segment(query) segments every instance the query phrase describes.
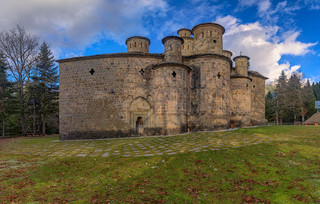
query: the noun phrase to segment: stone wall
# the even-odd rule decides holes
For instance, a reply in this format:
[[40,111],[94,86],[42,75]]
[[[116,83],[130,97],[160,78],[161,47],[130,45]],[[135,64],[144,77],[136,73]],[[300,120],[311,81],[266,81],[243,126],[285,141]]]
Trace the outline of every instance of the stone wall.
[[153,103],[150,87],[151,66],[159,63],[163,61],[163,55],[142,55],[138,57],[135,55],[125,54],[119,57],[115,56],[111,57],[96,58],[84,60],[78,60],[60,63],[60,126],[60,133],[61,139],[74,139],[73,135],[77,134],[78,139],[93,137],[115,137],[130,134],[130,131],[134,131],[136,117],[140,114],[144,116],[145,128],[154,128]]
[[127,50],[128,53],[136,52],[145,53],[149,53],[149,49],[150,41],[149,39],[141,36],[135,36],[131,37],[126,40]]
[[232,52],[227,50],[223,50],[222,53],[223,55],[231,59],[231,58],[233,54]]
[[250,59],[249,57],[245,56],[238,56],[233,59],[235,62],[235,67],[236,75],[241,76],[248,76],[249,59]]
[[182,55],[183,56],[188,56],[193,55],[194,51],[194,39],[190,37],[182,37],[184,41],[184,44],[181,45]]
[[248,77],[242,76],[231,76],[231,89],[230,112],[231,116],[230,121],[230,123],[240,127],[245,126],[249,126],[251,121],[251,81],[252,79]]
[[152,77],[152,95],[154,96],[155,114],[155,126],[158,128],[163,129],[162,134],[175,134],[185,132],[187,131],[186,127],[187,123],[187,105],[189,101],[188,93],[189,83],[189,68],[184,65],[169,63],[165,63],[157,66],[153,68]]
[[191,77],[191,91],[190,95],[191,101],[189,125],[190,125],[191,131],[202,130],[209,130],[228,127],[230,116],[229,108],[230,96],[230,72],[231,60],[224,56],[208,54],[206,55],[200,55],[192,57],[186,57],[184,62],[192,68]]
[[193,55],[194,51],[194,39],[191,37],[192,31],[188,29],[183,28],[185,29],[182,29],[178,30],[179,37],[181,37],[184,41],[184,42],[181,46],[182,56],[188,56]]
[[183,40],[182,38],[175,36],[169,36],[162,39],[162,43],[163,43],[165,48],[164,57],[164,62],[174,62],[181,63],[182,61],[181,45],[182,45],[184,41]]
[[265,78],[258,77],[254,75],[250,74],[250,72],[249,71],[249,75],[252,79],[252,89],[251,96],[252,103],[251,114],[251,124],[253,125],[257,125],[264,124],[268,121],[265,118]]
[[217,24],[211,23],[206,23],[204,24],[200,24],[194,27],[192,30],[194,37],[194,54],[208,54],[206,53],[215,54],[222,54],[223,44],[222,36],[224,32],[224,28],[221,26]]
[[[230,122],[236,126],[245,126],[265,123],[265,101],[264,97],[265,77],[254,71],[248,71],[249,57],[239,56],[234,58],[236,67],[232,67],[231,52],[223,49],[222,38],[225,29],[221,26],[213,23],[206,23],[195,26],[192,31],[188,29],[182,29],[178,31],[179,36],[168,36],[163,39],[165,54],[149,54],[150,39],[140,36],[135,36],[127,39],[127,53],[121,53],[91,56],[59,60],[60,74],[60,139],[78,139],[135,136],[138,132],[144,135],[175,134],[190,131],[214,130],[224,128],[229,128]],[[193,32],[194,38],[190,37]]]

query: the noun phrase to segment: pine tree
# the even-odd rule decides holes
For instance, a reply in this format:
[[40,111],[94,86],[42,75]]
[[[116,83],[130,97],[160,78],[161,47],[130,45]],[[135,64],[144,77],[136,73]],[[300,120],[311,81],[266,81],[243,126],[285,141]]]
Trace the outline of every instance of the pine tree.
[[21,131],[23,135],[26,135],[25,116],[25,103],[26,98],[25,91],[26,83],[29,79],[31,71],[35,64],[35,59],[37,55],[38,46],[39,40],[38,36],[33,35],[29,33],[25,30],[23,26],[17,25],[16,27],[8,31],[4,32],[0,32],[0,50],[6,59],[9,71],[11,75],[10,76],[15,83],[15,85],[19,99],[20,107],[20,115]]
[[302,86],[301,77],[299,74],[295,73],[294,74],[293,73],[289,79],[287,89],[288,103],[290,110],[291,116],[294,122],[298,120],[300,114],[302,118],[302,124],[304,121],[304,117],[305,113],[302,95]]
[[275,97],[276,103],[275,107],[276,123],[278,124],[282,124],[284,117],[285,119],[286,113],[287,108],[288,110],[287,91],[287,76],[286,76],[284,71],[282,71],[277,81],[275,92]]
[[313,83],[312,87],[314,95],[317,101],[319,101],[320,99],[320,82],[319,82],[315,84]]
[[[33,81],[29,89],[31,102],[32,102],[33,108],[35,108],[37,102],[39,105],[39,117],[41,121],[42,126],[41,130],[42,134],[46,134],[46,127],[49,117],[53,114],[58,113],[58,78],[57,67],[55,63],[54,57],[50,49],[49,45],[45,42],[41,45],[39,55],[38,53],[36,68],[31,77]],[[34,112],[35,115],[35,109]]]
[[272,95],[271,91],[268,91],[268,92],[265,98],[265,105],[266,103],[265,113],[266,119],[269,121],[273,121],[275,119],[276,107],[276,102],[273,95]]
[[306,115],[308,119],[309,118],[316,112],[315,105],[315,98],[312,87],[308,78],[307,82],[302,91],[303,91],[302,94],[303,104],[306,111]]
[[5,58],[1,52],[0,55],[0,118],[2,122],[2,136],[5,136],[5,127],[6,113],[8,98],[8,89],[10,84],[9,83],[7,77],[7,66]]

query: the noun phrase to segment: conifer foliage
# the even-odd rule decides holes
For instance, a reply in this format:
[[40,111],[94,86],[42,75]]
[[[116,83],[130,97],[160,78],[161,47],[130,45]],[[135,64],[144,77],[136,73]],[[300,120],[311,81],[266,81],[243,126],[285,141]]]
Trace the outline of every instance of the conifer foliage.
[[25,90],[26,82],[29,80],[31,71],[35,64],[36,57],[38,50],[38,46],[39,40],[38,36],[33,35],[29,33],[25,30],[23,26],[17,25],[16,27],[8,31],[0,33],[0,51],[6,59],[8,70],[9,68],[11,76],[15,84],[16,92],[18,96],[19,100],[21,131],[23,135],[26,135],[27,129],[26,131],[25,109],[26,95]]
[[302,74],[300,73],[293,73],[288,80],[284,71],[282,71],[276,83],[276,87],[274,92],[269,92],[266,96],[266,117],[269,121],[273,121],[280,125],[285,122],[296,123],[300,122],[303,123],[307,119],[311,117],[315,112],[315,101],[316,97],[315,90],[316,89],[315,85],[311,85],[309,80],[305,83],[303,83]]
[[39,55],[38,53],[36,66],[31,76],[32,82],[29,87],[29,103],[28,103],[31,107],[31,115],[33,115],[33,134],[36,134],[36,122],[38,125],[40,120],[41,127],[41,133],[46,135],[46,127],[48,122],[57,117],[58,113],[58,73],[53,54],[49,46],[46,42],[43,42],[40,48]]
[[8,95],[8,91],[9,83],[7,79],[7,67],[6,60],[2,53],[0,53],[0,118],[2,126],[2,136],[5,136],[5,127],[6,111],[7,107],[6,107]]

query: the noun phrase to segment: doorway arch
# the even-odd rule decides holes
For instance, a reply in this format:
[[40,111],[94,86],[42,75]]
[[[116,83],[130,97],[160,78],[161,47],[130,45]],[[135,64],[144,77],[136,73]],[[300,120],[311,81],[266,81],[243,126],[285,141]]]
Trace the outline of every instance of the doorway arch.
[[137,116],[136,125],[136,134],[139,135],[143,135],[144,128],[143,123],[143,119],[140,115],[138,118]]
[[138,133],[137,130],[137,126],[138,122],[139,124],[142,123],[143,128],[148,128],[150,124],[151,106],[149,102],[144,98],[140,97],[138,97],[131,101],[131,102],[129,106],[130,121],[130,125],[133,130],[136,130],[135,132]]

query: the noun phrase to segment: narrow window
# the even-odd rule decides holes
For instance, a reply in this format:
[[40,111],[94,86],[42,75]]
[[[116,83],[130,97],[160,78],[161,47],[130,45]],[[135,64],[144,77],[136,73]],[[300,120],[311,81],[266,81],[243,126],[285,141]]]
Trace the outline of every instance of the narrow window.
[[202,32],[202,39],[204,36],[204,32]]
[[142,47],[142,41],[141,43],[141,49]]
[[134,47],[136,47],[136,42],[134,42]]
[[174,77],[175,78],[177,74],[176,73],[174,70],[172,73],[173,78]]

